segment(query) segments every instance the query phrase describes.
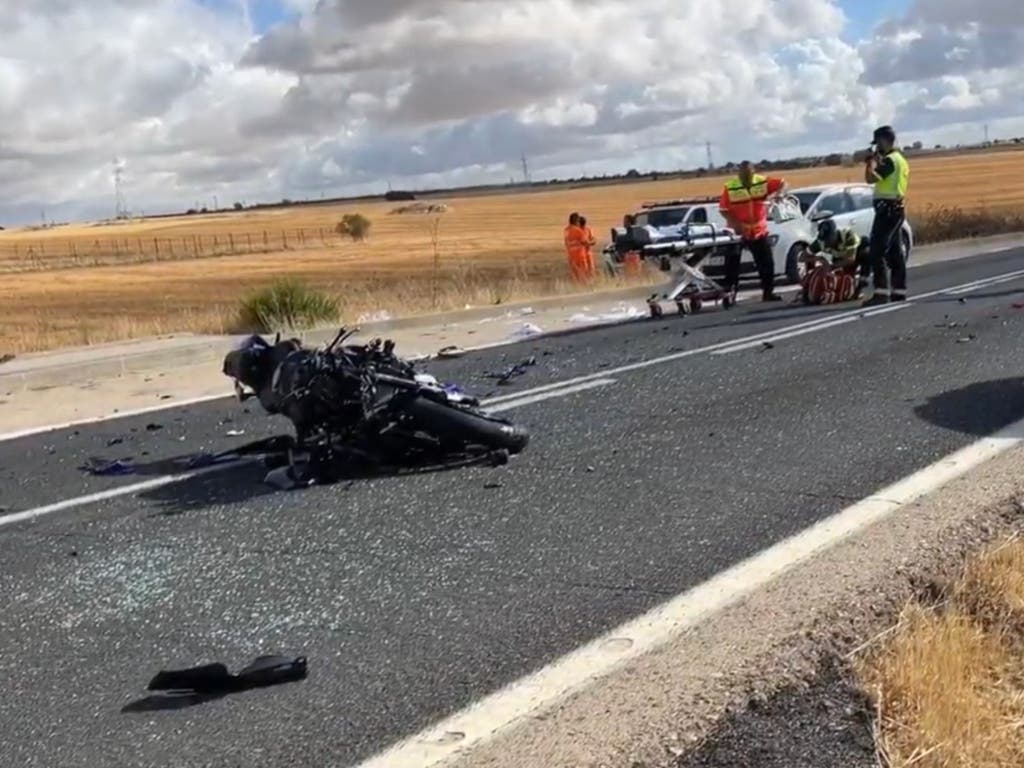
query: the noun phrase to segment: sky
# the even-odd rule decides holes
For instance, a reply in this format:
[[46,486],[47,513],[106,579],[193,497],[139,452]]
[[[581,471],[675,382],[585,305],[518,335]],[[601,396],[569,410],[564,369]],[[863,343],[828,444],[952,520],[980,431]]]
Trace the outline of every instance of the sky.
[[974,143],[989,124],[991,137],[1024,135],[1024,20],[1019,0],[403,0],[35,0],[6,11],[0,42],[0,225],[109,217],[115,213],[114,166],[120,167],[125,200],[132,213],[157,213],[202,205],[264,202],[505,181],[521,178],[523,154],[535,179],[701,166],[706,163],[705,141],[711,140],[715,162],[862,149],[878,124],[892,123],[904,143]]

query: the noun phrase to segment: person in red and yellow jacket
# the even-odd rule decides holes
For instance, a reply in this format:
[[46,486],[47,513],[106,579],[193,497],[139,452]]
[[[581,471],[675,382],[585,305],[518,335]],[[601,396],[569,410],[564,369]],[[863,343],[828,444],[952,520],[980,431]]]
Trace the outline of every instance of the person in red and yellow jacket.
[[588,270],[588,262],[586,238],[586,233],[580,223],[580,215],[574,212],[570,215],[568,224],[564,229],[564,242],[569,262],[570,274],[575,281],[585,281]]
[[778,301],[782,298],[774,292],[775,269],[767,222],[767,199],[785,190],[785,181],[780,178],[770,178],[756,173],[752,163],[745,161],[739,166],[738,176],[725,184],[720,200],[720,210],[730,227],[743,238],[742,246],[727,254],[725,269],[725,287],[734,293],[738,289],[741,254],[744,247],[751,252],[758,269],[764,301]]

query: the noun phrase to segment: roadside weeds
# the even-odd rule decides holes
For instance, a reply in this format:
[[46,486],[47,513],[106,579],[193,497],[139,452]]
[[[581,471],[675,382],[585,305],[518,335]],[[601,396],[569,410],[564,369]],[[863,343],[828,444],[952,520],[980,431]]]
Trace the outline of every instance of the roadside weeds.
[[883,764],[892,768],[945,768],[955,766],[1024,766],[1024,543],[1016,537],[970,557],[957,581],[942,588],[943,597],[935,604],[920,599],[910,602],[902,611],[894,632],[855,665],[857,679],[874,704],[877,747]]

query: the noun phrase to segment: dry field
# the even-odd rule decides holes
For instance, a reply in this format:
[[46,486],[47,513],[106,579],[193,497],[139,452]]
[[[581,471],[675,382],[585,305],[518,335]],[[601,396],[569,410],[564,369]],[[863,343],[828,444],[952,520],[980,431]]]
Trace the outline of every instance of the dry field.
[[[402,203],[379,202],[189,216],[106,225],[68,225],[45,230],[0,231],[0,307],[0,352],[22,352],[182,331],[224,332],[232,329],[240,296],[284,274],[308,281],[340,296],[346,320],[377,309],[398,315],[557,294],[573,290],[566,280],[560,230],[569,211],[583,211],[600,241],[624,214],[646,199],[718,193],[723,179],[710,178],[435,200],[450,206],[443,215],[389,214]],[[1024,202],[1024,151],[919,159],[913,165],[911,214],[920,234],[931,219],[943,219],[929,208],[958,206],[971,213],[1013,210]],[[793,185],[860,179],[860,166],[784,173]],[[368,216],[374,224],[367,242],[346,241],[333,233],[342,214],[357,212]]]
[[860,681],[874,701],[878,715],[877,741],[884,764],[893,768],[938,768],[1009,767],[1024,765],[1024,561],[1024,542],[1015,539],[975,558],[937,606],[909,605],[895,631],[859,668]]

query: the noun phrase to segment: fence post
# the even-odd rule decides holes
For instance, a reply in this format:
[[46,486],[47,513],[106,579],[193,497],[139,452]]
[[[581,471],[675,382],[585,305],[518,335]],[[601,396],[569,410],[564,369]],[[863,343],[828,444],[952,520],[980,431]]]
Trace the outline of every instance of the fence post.
[[247,239],[248,247],[249,252],[252,252],[252,240],[251,233],[247,233],[246,235]]
[[218,246],[218,238],[215,234],[213,237],[213,244],[212,246],[214,254],[216,254]]
[[168,247],[170,256],[173,258],[175,254],[174,247],[174,238],[168,238]]
[[229,240],[230,250],[232,254],[235,252],[235,245],[233,235],[232,233],[229,233],[228,238],[229,236]]
[[160,250],[158,237],[153,239],[154,247],[154,251],[156,259],[159,260],[160,256]]
[[286,231],[282,230],[281,235],[282,235],[282,239],[283,249],[287,250],[289,246],[288,247],[288,243]]
[[268,238],[268,234],[266,230],[264,230],[263,233],[263,241],[265,249],[269,248]]

